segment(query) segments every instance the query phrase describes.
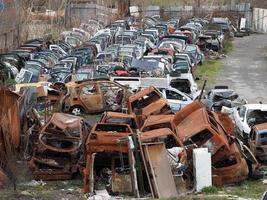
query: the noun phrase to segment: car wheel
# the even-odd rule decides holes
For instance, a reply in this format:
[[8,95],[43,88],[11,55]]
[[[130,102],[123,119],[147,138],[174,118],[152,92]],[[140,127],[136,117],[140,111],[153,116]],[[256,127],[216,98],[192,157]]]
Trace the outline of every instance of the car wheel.
[[70,109],[71,114],[76,115],[74,116],[78,116],[81,115],[82,111],[82,108],[78,106],[75,106]]

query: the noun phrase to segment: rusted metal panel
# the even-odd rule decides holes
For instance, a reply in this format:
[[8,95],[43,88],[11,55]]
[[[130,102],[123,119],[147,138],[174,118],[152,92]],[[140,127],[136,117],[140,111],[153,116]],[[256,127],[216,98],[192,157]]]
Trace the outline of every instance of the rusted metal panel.
[[254,125],[256,126],[252,127],[248,141],[250,149],[255,156],[259,161],[264,162],[267,160],[267,123],[261,123],[263,124]]
[[213,172],[213,176],[216,178],[213,178],[213,184],[217,186],[219,186],[227,184],[232,184],[240,182],[245,180],[247,177],[249,171],[248,168],[246,161],[242,156],[238,148],[235,143],[233,143],[229,151],[225,153],[224,157],[218,158],[217,163],[213,158],[212,160]]
[[153,179],[152,183],[155,193],[158,198],[173,198],[178,196],[175,183],[174,180],[169,162],[167,156],[166,149],[164,143],[159,143],[157,144],[150,144],[152,145],[143,144],[144,151],[146,159],[149,164],[150,171],[152,175]]
[[172,121],[174,117],[174,115],[150,115],[145,121],[143,125],[140,130],[143,132],[149,130],[151,130],[157,128],[170,128],[171,130],[175,130],[175,127],[172,127]]
[[82,118],[71,115],[60,113],[54,113],[47,123],[46,123],[38,134],[37,140],[34,144],[33,155],[29,162],[29,166],[33,173],[33,177],[36,179],[47,180],[63,180],[70,179],[74,173],[76,173],[84,162],[83,157],[84,150],[83,146],[87,135],[87,128],[84,123]]
[[95,81],[89,80],[91,81],[84,81],[70,82],[66,84],[68,89],[68,93],[63,97],[64,99],[63,103],[66,111],[70,111],[74,108],[77,107],[81,108],[83,112],[90,113],[101,112],[107,110],[121,110],[125,107],[126,109],[126,99],[128,98],[129,92],[127,88],[115,82],[109,81]]
[[189,104],[190,105],[184,107],[183,109],[177,112],[173,121],[175,125],[178,125],[179,124],[187,117],[193,112],[199,109],[199,108],[203,108],[204,106],[201,102],[195,101],[193,103]]
[[115,152],[113,151],[122,152],[128,152],[128,146],[127,142],[124,142],[118,143],[119,139],[126,138],[130,135],[132,135],[133,134],[132,129],[128,126],[130,125],[122,124],[101,123],[97,123],[92,129],[90,133],[86,142],[86,144],[87,154],[91,154],[93,152]]
[[[62,152],[69,153],[73,152],[78,151],[81,146],[83,139],[84,141],[84,136],[81,124],[82,122],[82,118],[71,115],[59,113],[55,113],[50,119],[48,123],[44,126],[39,135],[39,142],[43,150],[47,150],[46,149],[57,152]],[[68,144],[68,146],[65,145]]]
[[1,114],[1,118],[2,120],[5,116],[7,120],[7,123],[7,131],[10,135],[13,144],[16,148],[19,146],[20,142],[20,136],[21,132],[20,127],[19,105],[19,100],[20,96],[7,89],[1,88],[0,89],[0,97],[1,95],[0,102],[0,106],[1,104],[0,110]]
[[223,113],[217,112],[218,117],[224,128],[229,135],[233,135],[235,130],[235,127],[232,121],[227,113]]
[[99,122],[104,123],[109,123],[122,124],[126,124],[130,125],[130,127],[134,130],[136,130],[138,127],[139,129],[136,116],[134,113],[128,114],[129,113],[112,112],[105,112],[102,116]]
[[119,193],[119,194],[124,193],[128,193],[132,192],[132,183],[131,176],[128,174],[121,174],[115,173],[112,177],[112,192]]
[[93,176],[93,171],[92,160],[95,160],[95,153],[110,153],[108,154],[116,153],[129,153],[128,141],[128,136],[132,135],[133,132],[130,126],[126,124],[103,123],[98,123],[94,125],[89,134],[86,143],[86,167],[84,170],[84,190],[88,192],[92,192],[93,182],[94,181]]
[[140,127],[143,124],[145,119],[150,115],[171,114],[171,110],[168,104],[166,99],[164,99],[158,91],[153,87],[148,87],[133,95],[128,98],[128,112],[131,113],[135,113],[137,117],[137,120]]
[[142,142],[147,141],[154,139],[158,139],[162,137],[172,136],[176,138],[176,136],[170,129],[166,128],[160,128],[158,129],[145,132],[142,133],[140,137]]
[[189,159],[191,159],[191,149],[198,147],[207,147],[212,156],[212,163],[214,179],[213,181],[218,185],[228,184],[233,183],[239,182],[246,179],[248,174],[248,167],[245,159],[238,148],[237,145],[233,140],[233,129],[234,125],[230,118],[226,115],[220,114],[213,112],[208,111],[201,103],[195,102],[190,104],[183,109],[177,112],[173,120],[176,126],[176,133],[179,139],[183,141],[184,145],[191,148],[187,148],[187,154]]

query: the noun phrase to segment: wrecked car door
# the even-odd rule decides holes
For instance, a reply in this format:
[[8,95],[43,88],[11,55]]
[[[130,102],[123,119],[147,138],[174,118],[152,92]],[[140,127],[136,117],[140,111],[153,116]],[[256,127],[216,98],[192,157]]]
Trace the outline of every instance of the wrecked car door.
[[85,107],[88,112],[92,112],[96,111],[98,112],[104,109],[103,97],[101,92],[97,84],[93,83],[92,83],[84,85],[80,89],[80,99],[82,103]]
[[256,154],[256,132],[254,128],[251,130],[250,136],[248,144],[249,142],[249,145],[250,149],[255,156]]
[[99,85],[101,91],[103,96],[103,99],[105,103],[105,110],[107,110],[118,111],[122,109],[122,106],[125,95],[125,91],[123,88],[116,84],[115,83],[106,81],[107,82],[100,82]]
[[174,89],[168,88],[164,89],[160,89],[162,92],[164,96],[167,100],[173,112],[175,112],[179,111],[179,110],[187,105],[192,102],[192,99],[189,97],[181,93],[180,93]]
[[240,107],[238,107],[235,111],[234,115],[235,115],[234,117],[236,125],[237,133],[238,134],[242,136],[242,138],[243,136],[244,138],[243,133],[241,129],[242,126],[243,128],[243,124],[245,119],[246,107],[242,106]]

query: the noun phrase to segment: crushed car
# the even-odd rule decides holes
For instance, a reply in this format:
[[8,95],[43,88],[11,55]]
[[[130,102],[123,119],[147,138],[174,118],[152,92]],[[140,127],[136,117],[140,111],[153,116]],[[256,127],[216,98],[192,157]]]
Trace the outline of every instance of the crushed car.
[[245,142],[247,142],[248,137],[252,127],[255,125],[267,122],[267,104],[246,104],[235,108],[233,114],[233,118],[235,122],[236,126],[236,135]]
[[128,113],[135,113],[137,118],[138,125],[141,126],[146,118],[151,115],[168,114],[172,113],[171,109],[166,99],[164,99],[159,91],[155,88],[151,86],[140,91],[133,95],[128,98]]
[[233,90],[228,88],[228,86],[215,86],[213,90],[212,88],[207,94],[205,100],[209,101],[209,104],[212,110],[219,112],[223,110],[221,109],[224,107],[231,108],[242,105],[246,103],[246,100],[240,98],[238,94]]
[[178,137],[183,143],[187,151],[188,158],[192,159],[192,148],[207,147],[212,157],[212,163],[213,183],[218,186],[235,183],[245,180],[247,178],[249,170],[245,158],[239,150],[238,146],[233,138],[233,132],[227,132],[227,130],[233,131],[233,128],[230,129],[225,126],[234,126],[229,119],[227,124],[221,122],[226,121],[226,120],[221,121],[219,115],[212,111],[208,111],[202,103],[198,102],[193,102],[175,114],[173,121],[176,126],[176,133]]
[[87,113],[97,113],[109,110],[112,111],[120,111],[126,108],[126,101],[127,97],[131,94],[127,88],[123,86],[118,83],[107,80],[86,80],[84,81],[79,81],[67,83],[66,86],[68,90],[67,94],[63,97],[62,102],[62,108],[64,112],[69,112],[75,115],[81,114],[82,112]]
[[[110,178],[111,180],[111,186],[110,190],[114,192],[118,191],[117,180],[125,179],[124,185],[129,185],[125,187],[120,186],[129,192],[132,192],[132,187],[133,183],[131,177],[132,177],[132,173],[128,166],[129,166],[129,162],[128,155],[129,151],[128,142],[128,137],[134,134],[129,125],[125,124],[103,123],[96,123],[91,130],[88,136],[86,143],[86,167],[84,170],[84,192],[92,192],[99,187],[100,182],[102,181],[102,184],[110,185]],[[106,178],[101,179],[104,175]]]
[[250,149],[257,159],[262,162],[266,162],[267,160],[267,123],[261,123],[263,124],[258,124],[252,127],[249,137],[248,142]]
[[32,172],[33,178],[39,180],[64,180],[71,179],[74,173],[79,172],[83,166],[84,160],[84,143],[88,134],[89,128],[84,122],[82,118],[75,116],[67,114],[61,113],[54,113],[48,122],[42,127],[41,131],[34,134],[32,139],[33,143],[32,157],[29,162],[29,167]]

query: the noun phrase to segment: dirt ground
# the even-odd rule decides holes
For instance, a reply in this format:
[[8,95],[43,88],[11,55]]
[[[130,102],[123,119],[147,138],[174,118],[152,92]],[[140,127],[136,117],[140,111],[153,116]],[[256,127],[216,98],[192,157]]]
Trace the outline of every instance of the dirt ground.
[[240,38],[235,38],[234,43],[234,51],[228,55],[228,56],[224,61],[224,65],[220,71],[217,77],[216,85],[227,85],[231,88],[235,90],[241,97],[247,99],[249,103],[257,103],[260,101],[267,104],[267,59],[266,55],[267,39],[267,34],[254,34],[248,37]]

